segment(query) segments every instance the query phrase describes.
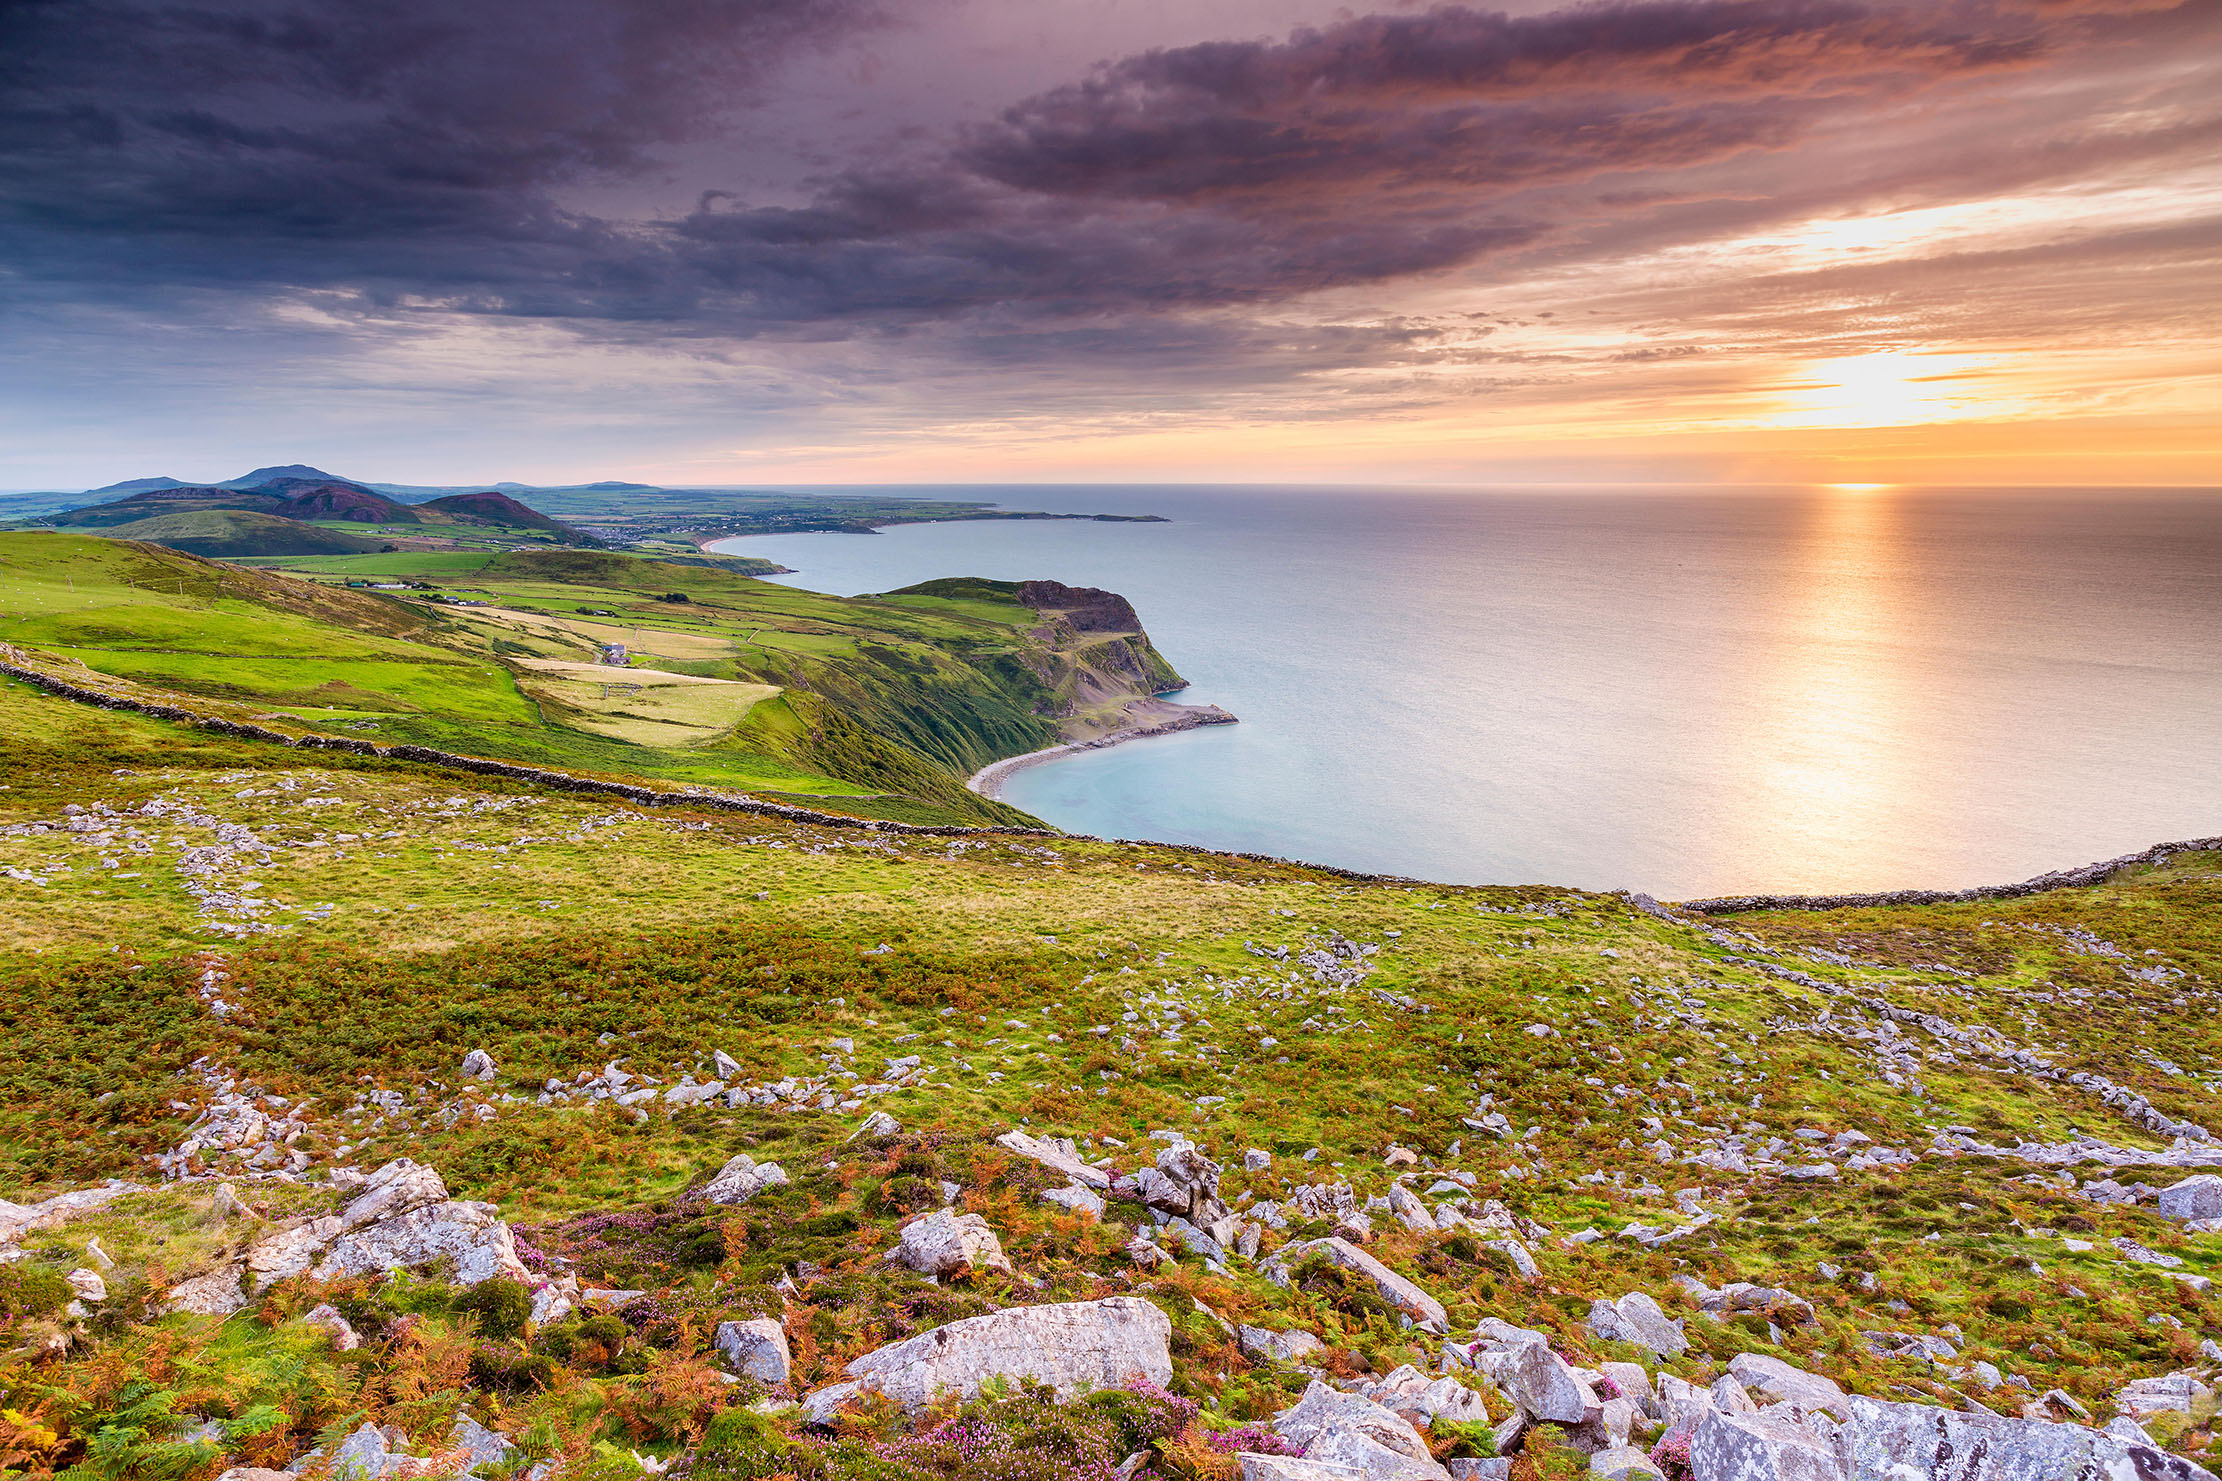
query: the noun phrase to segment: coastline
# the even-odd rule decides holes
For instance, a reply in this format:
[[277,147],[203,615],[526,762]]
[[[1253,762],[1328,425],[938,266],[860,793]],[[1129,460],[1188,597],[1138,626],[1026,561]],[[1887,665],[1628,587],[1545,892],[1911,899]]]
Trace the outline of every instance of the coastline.
[[1207,726],[1237,723],[1237,717],[1216,705],[1206,706],[1165,706],[1174,713],[1157,713],[1145,723],[1114,730],[1093,738],[1066,743],[989,763],[966,781],[967,789],[991,800],[1000,800],[1000,787],[1019,771],[1070,755],[1108,748],[1129,741],[1173,734]]

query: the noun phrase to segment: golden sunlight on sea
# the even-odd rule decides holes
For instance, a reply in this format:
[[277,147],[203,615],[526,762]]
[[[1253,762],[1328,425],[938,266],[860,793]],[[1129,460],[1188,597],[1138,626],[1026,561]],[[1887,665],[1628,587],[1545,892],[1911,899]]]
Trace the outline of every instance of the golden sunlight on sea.
[[1794,552],[1777,578],[1771,606],[1777,615],[1752,677],[1754,709],[1770,718],[1764,729],[1748,737],[1747,774],[1756,779],[1759,793],[1723,823],[1730,828],[1765,827],[1795,835],[1748,838],[1749,848],[1820,850],[1858,878],[1887,876],[1893,859],[1860,856],[1864,843],[1895,836],[1884,815],[1918,804],[1924,781],[1907,759],[1920,752],[1908,734],[1919,729],[1919,696],[1900,658],[1920,619],[1920,596],[1910,579],[1900,504],[1876,495],[1888,485],[1848,485],[1817,488]]

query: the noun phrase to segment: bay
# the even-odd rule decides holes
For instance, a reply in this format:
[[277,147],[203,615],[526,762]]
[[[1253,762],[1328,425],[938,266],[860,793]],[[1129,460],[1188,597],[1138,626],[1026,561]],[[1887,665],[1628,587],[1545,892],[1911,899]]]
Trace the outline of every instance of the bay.
[[1046,577],[1125,593],[1198,702],[1225,704],[1243,723],[1092,752],[1019,772],[1002,796],[1071,832],[1194,843],[1458,883],[1547,883],[1643,889],[1668,899],[1734,892],[1950,887],[2002,882],[2171,839],[2222,834],[2222,495],[2212,490],[1931,490],[1904,488],[1414,490],[1233,487],[996,486],[900,490],[1058,512],[1161,513],[1170,523],[972,522],[719,542],[796,568],[784,581],[841,595],[888,590],[937,576]]

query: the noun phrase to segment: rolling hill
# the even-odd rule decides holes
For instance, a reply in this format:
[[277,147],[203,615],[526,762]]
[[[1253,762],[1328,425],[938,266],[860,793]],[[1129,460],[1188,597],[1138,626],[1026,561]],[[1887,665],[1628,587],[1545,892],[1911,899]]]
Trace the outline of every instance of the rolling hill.
[[145,524],[162,516],[198,512],[233,512],[307,524],[352,524],[366,527],[333,540],[297,535],[288,540],[279,527],[238,522],[237,531],[255,530],[254,536],[215,537],[217,544],[207,545],[209,523],[193,526],[204,544],[176,547],[197,553],[242,556],[314,555],[376,549],[378,544],[340,543],[346,539],[367,540],[379,529],[400,526],[426,527],[430,538],[452,538],[455,531],[519,531],[549,537],[559,544],[598,548],[601,541],[501,493],[487,492],[448,496],[419,505],[405,504],[362,486],[296,467],[256,470],[263,477],[252,486],[178,484],[173,481],[137,480],[143,486],[119,499],[47,515],[42,522],[63,529],[111,530],[138,525],[130,537],[168,544],[172,524]]
[[144,542],[204,557],[235,558],[326,555],[375,552],[381,548],[379,541],[312,525],[296,519],[243,510],[216,508],[170,513],[110,527],[106,532],[109,538]]
[[[172,692],[230,717],[517,763],[842,800],[841,808],[913,821],[1017,822],[1023,814],[968,791],[965,780],[988,763],[1068,739],[1067,725],[1096,727],[1117,695],[1142,705],[1172,672],[1138,629],[1107,641],[1024,606],[1010,583],[981,583],[960,602],[923,593],[847,600],[771,585],[717,568],[673,565],[608,552],[552,549],[463,558],[470,566],[429,582],[419,553],[349,557],[358,586],[225,566],[152,545],[55,533],[0,534],[0,579],[8,640],[142,690]],[[607,667],[611,691],[591,694],[576,683],[576,667],[598,665],[613,643],[659,678],[628,681],[625,667]],[[418,574],[406,599],[361,589],[381,560]],[[712,695],[687,686],[690,677],[735,686]]]
[[541,513],[503,493],[488,491],[435,498],[414,507],[427,522],[548,531],[565,543],[598,547],[602,542],[562,522]]
[[[1104,1481],[1572,1481],[1581,1475],[1827,1481],[2210,1477],[2222,1248],[2212,1222],[2222,1120],[2222,839],[2167,846],[2053,880],[1954,898],[1674,904],[1546,886],[1448,887],[1184,848],[993,830],[875,828],[467,770],[433,756],[310,748],[70,699],[0,676],[0,1010],[13,1049],[0,1074],[0,1376],[15,1470],[124,1478],[347,1463],[482,1444],[506,1469],[619,1481],[656,1470],[737,1481]],[[103,605],[27,596],[14,545],[0,542],[0,614],[53,644],[40,669],[101,683],[66,659],[265,634],[338,684],[363,684],[443,613],[87,539],[59,553]],[[975,588],[807,609],[808,626],[936,612],[999,627],[1012,592]],[[564,553],[496,577],[552,614],[560,577],[621,576]],[[1124,623],[1106,602],[1064,594],[1068,624]]]

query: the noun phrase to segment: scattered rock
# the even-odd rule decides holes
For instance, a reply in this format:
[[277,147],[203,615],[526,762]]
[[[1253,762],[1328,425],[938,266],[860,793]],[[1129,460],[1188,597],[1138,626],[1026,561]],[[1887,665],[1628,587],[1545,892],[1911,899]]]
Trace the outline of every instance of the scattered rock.
[[883,1111],[872,1111],[849,1138],[879,1138],[897,1135],[901,1130],[900,1123],[891,1115]]
[[1345,1467],[1368,1481],[1448,1481],[1448,1472],[1434,1461],[1425,1442],[1412,1425],[1392,1411],[1359,1395],[1343,1393],[1315,1378],[1297,1405],[1277,1415],[1272,1428],[1285,1440],[1303,1448],[1306,1461]]
[[1493,1375],[1529,1420],[1573,1426],[1597,1416],[1603,1407],[1591,1389],[1575,1375],[1570,1365],[1544,1342],[1523,1342],[1512,1347]]
[[225,1268],[175,1285],[166,1294],[164,1308],[166,1312],[211,1316],[228,1316],[242,1309],[247,1304],[239,1269],[232,1267]]
[[1084,1184],[1075,1182],[1063,1188],[1049,1190],[1041,1195],[1044,1200],[1100,1221],[1107,1209],[1103,1196]]
[[902,1228],[899,1245],[886,1256],[918,1272],[939,1278],[955,1275],[970,1269],[996,1270],[1008,1274],[1013,1269],[996,1236],[984,1218],[977,1214],[956,1214],[945,1207],[913,1220]]
[[1438,1332],[1447,1329],[1447,1316],[1441,1304],[1416,1285],[1355,1245],[1337,1236],[1285,1246],[1273,1255],[1264,1272],[1278,1284],[1288,1284],[1288,1270],[1315,1251],[1337,1265],[1367,1277],[1383,1299],[1418,1322],[1433,1322]]
[[867,1390],[883,1394],[909,1413],[927,1407],[939,1393],[973,1397],[987,1378],[1033,1379],[1068,1397],[1085,1389],[1116,1388],[1143,1381],[1162,1387],[1171,1382],[1170,1321],[1151,1301],[1121,1296],[1096,1301],[1013,1308],[940,1326],[855,1359],[846,1369],[852,1381],[813,1393],[803,1404],[805,1417],[819,1423],[852,1397]]
[[996,1138],[997,1144],[1018,1155],[1040,1163],[1077,1182],[1099,1191],[1109,1190],[1112,1176],[1107,1169],[1090,1164],[1081,1157],[1075,1144],[1068,1139],[1036,1138],[1025,1132],[1013,1130]]
[[473,1048],[461,1061],[460,1072],[463,1078],[483,1082],[491,1081],[496,1078],[498,1067],[492,1057],[482,1049]]
[[1630,1291],[1616,1300],[1594,1300],[1586,1321],[1590,1329],[1605,1340],[1629,1342],[1663,1357],[1680,1356],[1689,1346],[1678,1323],[1669,1319],[1653,1298],[1641,1291]]
[[1311,1332],[1299,1329],[1272,1331],[1254,1326],[1242,1325],[1237,1328],[1238,1346],[1245,1356],[1256,1362],[1280,1362],[1297,1363],[1325,1349],[1325,1344]]
[[703,1200],[716,1205],[734,1205],[746,1202],[771,1187],[786,1185],[790,1179],[778,1163],[759,1164],[744,1152],[729,1160],[702,1191]]
[[327,1303],[313,1308],[303,1319],[307,1325],[329,1332],[333,1349],[343,1352],[356,1350],[360,1345],[360,1338],[346,1319],[335,1307]]
[[1834,1381],[1796,1368],[1781,1359],[1764,1354],[1744,1353],[1736,1355],[1729,1364],[1729,1374],[1763,1404],[1787,1403],[1801,1412],[1826,1412],[1841,1420],[1850,1417],[1845,1393]]
[[516,1454],[518,1449],[506,1436],[480,1423],[468,1414],[458,1413],[451,1431],[450,1444],[464,1450],[466,1462],[464,1469],[466,1474],[477,1472],[482,1468],[507,1466]]
[[2188,1177],[2158,1192],[2157,1203],[2159,1213],[2170,1218],[2192,1220],[2222,1218],[2222,1176],[2206,1173]]
[[792,1370],[790,1348],[781,1322],[771,1317],[723,1322],[715,1330],[714,1344],[736,1370],[767,1385],[776,1386],[789,1382]]

